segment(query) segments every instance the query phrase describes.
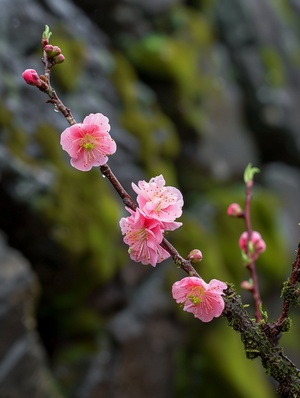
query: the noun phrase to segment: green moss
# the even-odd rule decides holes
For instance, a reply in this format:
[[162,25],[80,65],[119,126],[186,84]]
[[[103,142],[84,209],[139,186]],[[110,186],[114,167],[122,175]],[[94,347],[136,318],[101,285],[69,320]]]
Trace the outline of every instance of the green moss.
[[12,154],[25,161],[29,162],[32,160],[27,156],[26,151],[26,147],[28,143],[28,137],[25,131],[20,127],[16,125],[14,118],[10,111],[7,110],[4,104],[0,101],[0,123],[2,136],[1,139],[4,144],[5,144]]
[[175,128],[171,120],[167,118],[160,108],[153,93],[144,86],[143,88],[139,83],[133,68],[123,56],[119,53],[115,53],[115,68],[112,75],[112,79],[121,97],[123,106],[120,112],[120,122],[124,128],[137,138],[140,146],[138,153],[139,155],[139,160],[149,175],[154,175],[159,165],[162,170],[159,174],[166,170],[167,175],[174,180],[174,172],[172,164],[170,160],[176,156],[179,148],[179,144]]
[[132,44],[128,51],[129,56],[137,67],[142,70],[158,77],[171,80],[176,83],[181,90],[191,90],[195,83],[195,77],[197,73],[197,56],[198,52],[193,45],[187,45],[187,42],[182,39],[174,39],[171,37],[157,33],[153,33],[145,37],[140,41]]
[[214,39],[211,25],[206,18],[200,13],[188,8],[179,6],[174,8],[164,23],[170,25],[171,33],[156,31],[144,36],[138,41],[132,42],[125,51],[136,69],[149,79],[153,79],[156,83],[161,81],[170,93],[170,100],[168,107],[173,111],[177,119],[179,114],[186,126],[200,132],[204,122],[203,113],[201,109],[205,100],[214,93],[216,85],[211,68],[207,68],[208,63],[214,68],[213,51],[213,45]]
[[269,47],[264,47],[260,49],[260,53],[262,61],[265,67],[266,73],[267,81],[271,86],[275,88],[279,88],[285,85],[286,81],[285,70],[280,55],[275,48]]
[[[193,45],[194,44],[202,48],[210,48],[214,40],[214,36],[212,27],[207,16],[197,10],[178,4],[171,9],[168,17],[172,24],[173,32],[177,37],[181,37],[189,42]],[[204,4],[203,3],[203,8],[206,8]]]
[[63,164],[63,153],[59,144],[59,133],[52,125],[44,123],[39,125],[34,133],[32,137],[33,142],[39,145],[41,154],[40,158],[40,162],[45,162],[49,164],[59,166]]
[[80,80],[81,74],[84,68],[85,52],[85,45],[82,40],[68,37],[67,35],[62,33],[63,34],[55,34],[55,43],[59,43],[59,47],[61,48],[62,52],[65,57],[65,61],[61,64],[57,65],[53,67],[51,75],[53,79],[55,88],[60,88],[64,91],[69,92],[74,90],[78,85],[78,81]]

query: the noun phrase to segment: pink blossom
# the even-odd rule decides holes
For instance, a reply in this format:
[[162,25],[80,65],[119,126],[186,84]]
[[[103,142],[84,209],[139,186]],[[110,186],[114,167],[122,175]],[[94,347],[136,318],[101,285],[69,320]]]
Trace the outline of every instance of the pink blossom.
[[241,234],[241,235],[239,239],[239,245],[241,249],[249,258],[249,259],[253,260],[257,259],[259,254],[265,251],[266,247],[266,245],[259,232],[253,230],[250,236],[250,241],[248,236],[249,236],[247,231],[246,231]]
[[174,283],[172,289],[172,294],[177,303],[183,303],[183,310],[192,313],[203,322],[209,322],[215,317],[219,317],[223,312],[225,305],[224,301],[222,297],[223,292],[227,287],[226,283],[220,281],[215,279],[211,280],[208,285],[203,279],[195,277],[187,277]]
[[146,215],[148,217],[164,222],[172,222],[177,218],[181,216],[182,212],[183,200],[181,192],[176,188],[169,186],[165,186],[165,181],[162,175],[152,178],[151,178],[149,182],[144,181],[140,181],[137,186],[132,184],[134,191],[138,194],[137,199],[140,208]]
[[26,69],[22,74],[23,79],[24,79],[27,84],[32,85],[39,87],[41,84],[42,83],[40,77],[35,69]]
[[108,161],[108,155],[112,155],[116,150],[116,144],[109,134],[110,127],[108,118],[100,113],[92,114],[84,118],[83,123],[78,123],[65,129],[61,135],[61,142],[62,148],[71,156],[71,165],[77,169],[83,171],[89,171],[94,166],[100,166],[104,164]]
[[138,207],[135,212],[129,208],[125,208],[132,214],[129,217],[120,219],[120,225],[122,233],[124,236],[124,242],[129,245],[130,258],[137,262],[141,262],[143,264],[151,264],[154,268],[158,262],[159,263],[171,255],[159,245],[163,239],[163,231],[162,224],[157,220],[146,217]]

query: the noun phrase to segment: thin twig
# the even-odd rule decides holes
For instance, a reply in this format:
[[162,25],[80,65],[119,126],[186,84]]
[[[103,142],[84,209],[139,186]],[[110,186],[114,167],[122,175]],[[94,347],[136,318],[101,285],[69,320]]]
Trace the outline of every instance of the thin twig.
[[[253,297],[255,309],[255,318],[258,323],[262,320],[261,303],[261,299],[259,289],[255,260],[251,260],[246,266],[250,273],[252,281],[252,289],[251,289]],[[251,240],[252,231],[251,222],[250,207],[251,202],[253,181],[251,181],[246,183],[245,211],[244,216],[248,238],[248,244]]]

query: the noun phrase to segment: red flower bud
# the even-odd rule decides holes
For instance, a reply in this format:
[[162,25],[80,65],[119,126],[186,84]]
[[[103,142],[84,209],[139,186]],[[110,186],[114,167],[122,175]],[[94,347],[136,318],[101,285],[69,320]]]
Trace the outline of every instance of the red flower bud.
[[230,216],[235,217],[240,217],[243,213],[243,212],[239,204],[235,203],[231,203],[233,204],[230,204],[227,210],[227,214]]
[[32,69],[26,69],[22,74],[23,79],[24,79],[27,84],[32,85],[39,87],[40,87],[42,82],[36,70]]

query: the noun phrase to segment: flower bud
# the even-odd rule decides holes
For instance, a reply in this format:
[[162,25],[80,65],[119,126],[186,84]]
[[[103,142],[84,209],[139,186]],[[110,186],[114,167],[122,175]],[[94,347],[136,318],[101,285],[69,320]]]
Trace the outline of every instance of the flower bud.
[[36,70],[32,69],[26,69],[22,74],[23,79],[24,79],[27,84],[32,85],[39,87],[41,84],[41,80]]
[[235,203],[231,203],[233,204],[230,204],[227,210],[227,214],[232,217],[239,217],[243,215],[243,212],[239,204]]
[[44,46],[44,51],[46,52],[47,56],[49,59],[53,59],[55,57],[60,55],[61,53],[61,49],[57,46],[55,46],[48,44]]
[[197,263],[201,261],[203,257],[202,252],[200,251],[201,250],[195,249],[191,251],[187,257],[187,260],[189,260],[194,263]]
[[64,62],[65,58],[63,54],[58,54],[60,55],[55,56],[53,60],[54,60],[56,64],[60,64],[60,63]]
[[44,46],[44,50],[48,53],[47,54],[52,52],[53,50],[53,45],[49,44],[48,44]]
[[254,290],[253,289],[253,284],[252,280],[246,281],[248,280],[245,280],[241,282],[240,287],[245,290],[250,291]]
[[49,90],[49,86],[48,81],[44,75],[39,76],[35,69],[26,69],[22,74],[23,79],[24,79],[27,84],[32,85],[37,87],[42,91],[47,92],[45,91]]
[[247,231],[246,231],[241,234],[241,235],[239,239],[239,245],[242,251],[247,254],[250,259],[255,260],[258,256],[261,253],[266,250],[266,245],[259,232],[255,231],[252,231],[252,232],[249,239],[249,235]]

